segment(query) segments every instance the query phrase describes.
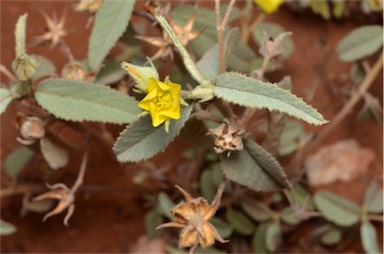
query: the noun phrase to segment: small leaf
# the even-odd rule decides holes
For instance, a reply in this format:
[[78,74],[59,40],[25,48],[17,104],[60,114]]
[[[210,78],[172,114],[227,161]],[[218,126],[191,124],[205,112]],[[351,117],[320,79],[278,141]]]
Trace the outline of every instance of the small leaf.
[[187,120],[192,109],[192,107],[183,109],[179,120],[172,120],[169,127],[169,133],[166,132],[164,126],[154,127],[152,126],[150,114],[140,118],[129,126],[122,132],[121,132],[119,137],[116,141],[113,148],[118,160],[121,162],[136,162],[148,159],[163,151],[173,140],[177,136]]
[[137,119],[137,115],[142,111],[138,107],[136,101],[132,98],[122,94],[106,86],[71,80],[59,79],[48,79],[40,83],[37,87],[35,96],[38,103],[44,108],[55,116],[66,120],[79,121],[95,121],[113,123],[128,123]]
[[274,221],[276,222],[269,223],[266,229],[266,235],[265,233],[266,241],[267,242],[265,242],[267,250],[271,252],[275,252],[277,248],[279,235],[280,235],[280,230],[281,230],[279,221]]
[[314,196],[314,201],[317,208],[324,217],[337,225],[342,226],[351,226],[359,221],[359,208],[356,204],[349,200],[336,195],[330,192],[326,191],[318,191]]
[[360,228],[361,239],[363,247],[366,253],[372,254],[381,253],[380,248],[378,242],[376,231],[374,227],[369,221],[370,220],[364,220]]
[[15,41],[16,47],[15,45],[16,57],[18,57],[26,53],[26,49],[25,45],[26,41],[26,25],[28,14],[22,14],[18,19],[15,29]]
[[297,97],[288,91],[278,87],[277,85],[263,82],[258,80],[249,78],[239,73],[225,73],[218,76],[217,75],[216,84],[214,91],[218,97],[233,103],[253,108],[266,108],[269,110],[276,110],[298,118],[315,125],[320,125],[327,122],[320,113],[317,112],[314,108],[307,104],[301,99]]
[[230,158],[224,157],[221,163],[224,175],[229,179],[248,187],[256,191],[271,191],[283,188],[290,188],[290,184],[283,170],[277,160],[260,146],[250,139],[243,139],[244,149],[241,151],[233,151],[229,157]]
[[300,221],[300,220],[296,215],[292,208],[293,207],[287,207],[282,211],[281,216],[282,221],[290,225],[295,225],[299,223]]
[[368,212],[375,213],[379,213],[383,212],[383,191],[377,183],[376,181],[373,181],[366,190],[363,203],[366,208]]
[[268,222],[263,222],[265,223],[261,223],[257,228],[256,232],[253,237],[252,242],[252,248],[255,254],[256,253],[266,253],[268,252],[266,246],[266,231],[270,223]]
[[10,154],[7,157],[5,161],[5,167],[6,173],[10,176],[15,177],[21,170],[30,160],[34,154],[34,152],[26,147],[22,146],[15,150]]
[[66,151],[53,143],[47,138],[44,138],[40,140],[40,148],[43,155],[49,166],[53,169],[58,169],[63,167],[67,165],[68,161],[68,155]]
[[156,210],[152,209],[153,210],[148,211],[145,216],[145,226],[146,230],[145,231],[149,238],[152,238],[161,237],[162,233],[162,231],[160,230],[156,230],[156,226],[157,227],[163,223],[163,220],[161,216]]
[[383,39],[383,26],[379,25],[365,25],[367,26],[362,26],[353,30],[346,36],[340,41],[336,48],[337,51],[341,60],[347,62],[352,62],[373,54],[381,48],[383,44],[382,37]]
[[272,212],[266,205],[262,203],[252,199],[247,198],[241,202],[241,206],[242,208],[250,217],[259,222],[267,220],[271,218]]
[[9,90],[5,88],[0,88],[0,114],[2,114],[6,109],[8,105],[12,100],[12,97]]
[[226,218],[229,223],[233,226],[234,230],[241,234],[246,235],[251,235],[253,232],[255,227],[252,221],[245,216],[244,213],[232,209],[228,209],[226,213]]
[[134,0],[124,1],[104,0],[102,5],[95,15],[95,23],[90,38],[88,50],[88,55],[89,65],[92,70],[96,70],[110,50],[116,43],[120,36],[122,36],[128,25],[133,9],[135,2]]
[[289,193],[291,195],[294,202],[296,204],[302,207],[305,205],[306,209],[311,210],[315,210],[315,207],[312,198],[311,199],[311,194],[300,185],[299,184],[295,184],[292,189]]
[[289,154],[301,148],[306,144],[313,138],[313,134],[305,132],[301,123],[297,121],[292,120],[288,120],[284,127],[284,130],[280,138],[279,153],[280,156],[284,156]]
[[328,246],[334,245],[340,242],[342,235],[340,228],[339,228],[332,226],[324,233],[322,235],[320,239],[321,243]]
[[200,189],[203,195],[208,201],[212,201],[214,199],[216,192],[216,186],[214,186],[212,179],[212,175],[211,170],[204,170],[201,175],[200,180]]
[[38,60],[39,64],[32,78],[34,81],[47,76],[52,75],[56,72],[56,68],[54,64],[49,60],[46,58],[41,56],[37,56],[33,55],[33,57],[34,57]]
[[17,231],[16,227],[12,225],[12,224],[0,219],[0,235],[9,235],[15,233]]
[[121,64],[113,62],[106,62],[104,67],[99,71],[96,77],[95,83],[105,85],[114,83],[120,80],[124,77],[125,73],[123,69],[121,68]]
[[230,237],[232,233],[234,228],[229,224],[215,217],[211,218],[210,222],[218,232],[219,234],[223,239],[228,238]]
[[163,192],[161,192],[158,197],[158,202],[157,211],[161,214],[167,217],[168,219],[173,220],[174,218],[171,213],[171,210],[175,205],[167,194]]

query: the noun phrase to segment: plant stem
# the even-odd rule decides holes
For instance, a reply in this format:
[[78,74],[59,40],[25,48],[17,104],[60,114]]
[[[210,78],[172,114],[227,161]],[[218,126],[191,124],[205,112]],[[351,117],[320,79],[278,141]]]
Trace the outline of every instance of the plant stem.
[[[377,60],[374,65],[367,74],[359,88],[353,95],[331,122],[320,132],[315,140],[302,149],[297,153],[288,167],[292,169],[298,167],[302,162],[306,154],[310,152],[326,137],[335,127],[339,126],[340,122],[350,113],[351,113],[355,105],[357,104],[364,94],[367,91],[382,69],[383,65],[383,51],[381,55]],[[299,174],[299,179],[304,172],[299,167],[299,171],[295,174]]]
[[383,215],[368,214],[368,219],[372,221],[384,222],[382,221],[384,221],[383,219]]
[[75,182],[70,191],[73,196],[75,193],[82,184],[84,179],[85,171],[87,166],[88,158],[88,136],[86,136],[85,139],[85,149],[82,160],[80,168],[79,173]]

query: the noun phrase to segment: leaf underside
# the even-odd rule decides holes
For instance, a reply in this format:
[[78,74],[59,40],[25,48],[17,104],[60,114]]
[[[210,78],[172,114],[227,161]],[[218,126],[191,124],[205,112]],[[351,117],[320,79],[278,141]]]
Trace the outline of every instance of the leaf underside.
[[37,88],[35,96],[38,103],[44,108],[55,116],[66,120],[79,121],[96,121],[100,122],[121,124],[131,122],[137,119],[137,115],[142,111],[137,106],[137,102],[132,98],[106,86],[77,81],[61,79],[48,79],[40,83]]
[[118,160],[121,162],[137,162],[148,159],[163,151],[179,133],[187,120],[192,109],[192,107],[188,107],[183,110],[179,120],[171,120],[169,128],[169,133],[166,132],[164,126],[154,127],[153,128],[150,115],[145,116],[140,118],[125,129],[116,141],[113,148]]

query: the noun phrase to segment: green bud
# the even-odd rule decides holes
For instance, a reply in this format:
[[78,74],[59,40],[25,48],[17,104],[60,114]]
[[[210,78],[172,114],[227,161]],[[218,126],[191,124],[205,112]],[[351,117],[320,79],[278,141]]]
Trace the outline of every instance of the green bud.
[[152,78],[159,80],[159,75],[156,69],[151,61],[150,62],[151,67],[144,67],[131,64],[126,62],[122,62],[121,66],[130,76],[130,77],[134,79],[136,83],[136,88],[145,93],[147,92],[148,84],[149,79]]
[[20,81],[25,81],[31,78],[32,78],[36,71],[39,64],[38,60],[35,58],[26,54],[23,54],[19,56],[12,62],[12,67],[17,77]]
[[191,91],[189,96],[187,97],[190,99],[198,99],[202,102],[208,101],[213,99],[214,97],[214,89],[213,85],[209,84],[211,85],[202,85],[198,86],[193,90]]

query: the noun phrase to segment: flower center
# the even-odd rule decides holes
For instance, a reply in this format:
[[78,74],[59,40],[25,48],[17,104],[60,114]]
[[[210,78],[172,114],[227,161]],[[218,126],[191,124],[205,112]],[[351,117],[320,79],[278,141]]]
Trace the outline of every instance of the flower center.
[[157,108],[157,111],[159,111],[163,109],[169,109],[172,105],[173,100],[171,94],[167,92],[163,92],[158,95],[156,104]]

